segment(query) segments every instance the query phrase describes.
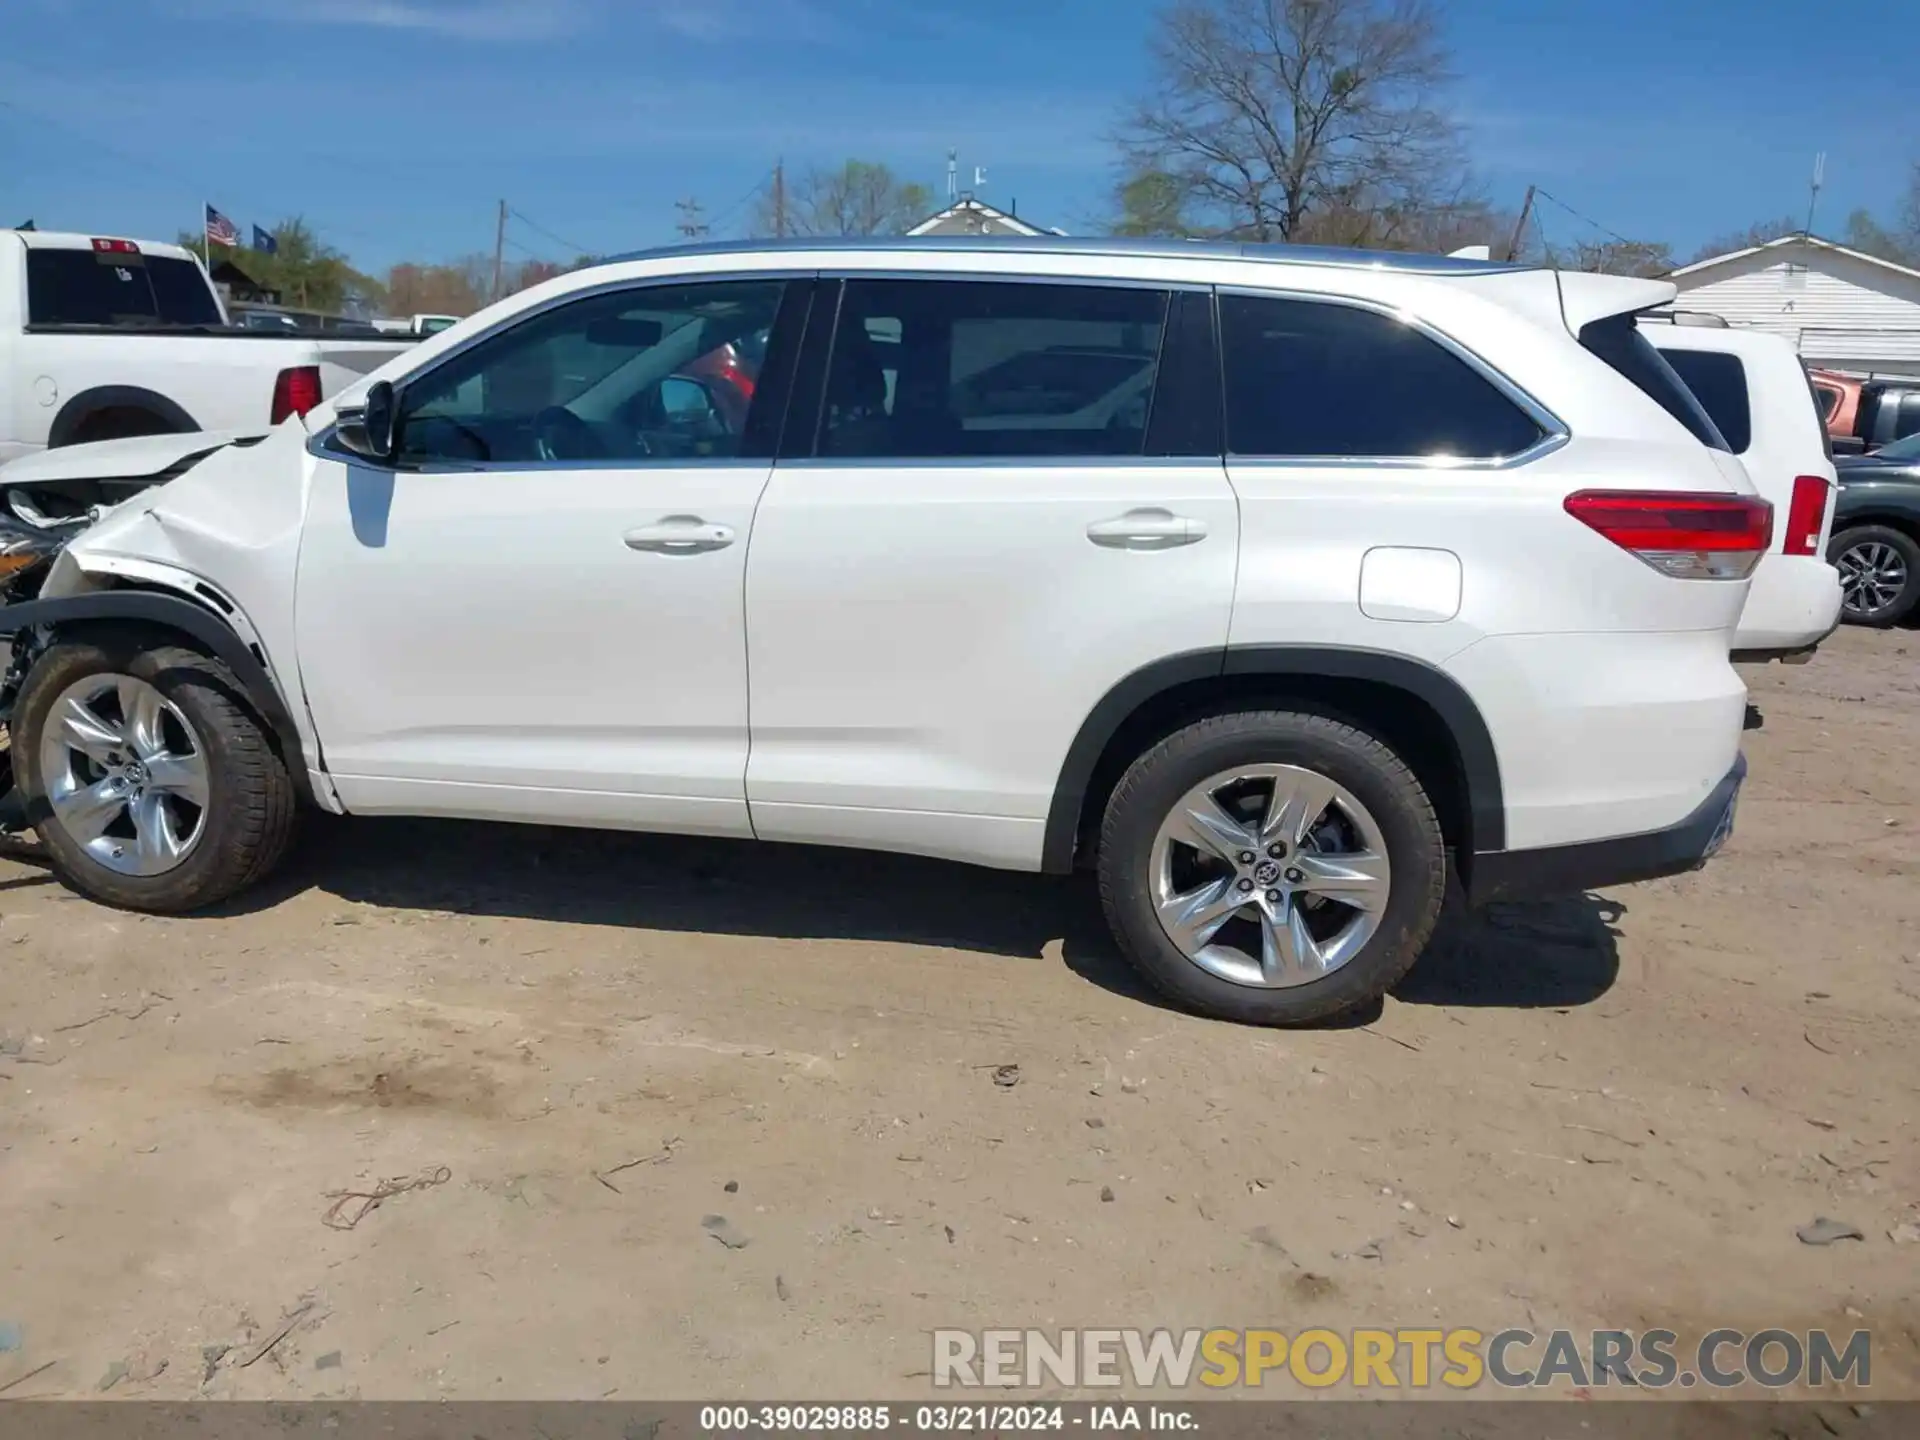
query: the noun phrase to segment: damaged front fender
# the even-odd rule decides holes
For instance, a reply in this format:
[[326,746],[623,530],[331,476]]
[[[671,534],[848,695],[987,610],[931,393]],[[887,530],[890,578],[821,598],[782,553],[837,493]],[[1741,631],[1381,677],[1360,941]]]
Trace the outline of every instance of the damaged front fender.
[[228,668],[242,688],[244,698],[272,731],[297,790],[310,802],[313,798],[301,737],[290,710],[261,659],[221,618],[202,606],[176,596],[136,590],[111,590],[0,606],[0,637],[13,638],[23,631],[89,622],[143,623],[179,632],[191,638]]

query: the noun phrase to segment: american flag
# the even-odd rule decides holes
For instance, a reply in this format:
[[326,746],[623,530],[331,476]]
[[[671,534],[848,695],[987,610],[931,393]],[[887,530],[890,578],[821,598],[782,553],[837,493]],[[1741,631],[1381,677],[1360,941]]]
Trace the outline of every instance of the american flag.
[[208,203],[205,207],[205,232],[208,245],[216,244],[231,248],[239,246],[240,235],[235,223]]

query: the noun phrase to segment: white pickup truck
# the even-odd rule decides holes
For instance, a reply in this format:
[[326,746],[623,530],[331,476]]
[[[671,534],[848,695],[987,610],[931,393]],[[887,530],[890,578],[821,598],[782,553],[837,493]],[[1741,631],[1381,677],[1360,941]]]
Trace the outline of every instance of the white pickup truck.
[[218,294],[195,256],[178,246],[150,241],[0,229],[0,463],[50,447],[143,435],[267,428],[353,384],[415,342],[398,338],[324,339],[231,329]]

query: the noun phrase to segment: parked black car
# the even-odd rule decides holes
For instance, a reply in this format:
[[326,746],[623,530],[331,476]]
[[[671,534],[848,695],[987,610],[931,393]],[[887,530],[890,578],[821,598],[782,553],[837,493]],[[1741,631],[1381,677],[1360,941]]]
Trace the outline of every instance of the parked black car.
[[1839,455],[1834,459],[1840,482],[1827,556],[1842,576],[1844,619],[1856,623],[1888,626],[1909,618],[1920,605],[1920,433],[1893,442],[1868,455]]

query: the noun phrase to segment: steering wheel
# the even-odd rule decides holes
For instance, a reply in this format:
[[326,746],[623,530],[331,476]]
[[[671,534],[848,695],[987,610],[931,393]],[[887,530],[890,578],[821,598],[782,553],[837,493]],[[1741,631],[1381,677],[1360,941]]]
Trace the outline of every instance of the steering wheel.
[[607,448],[597,431],[584,420],[563,407],[550,406],[536,415],[533,425],[537,454],[542,461],[591,460],[608,458]]

